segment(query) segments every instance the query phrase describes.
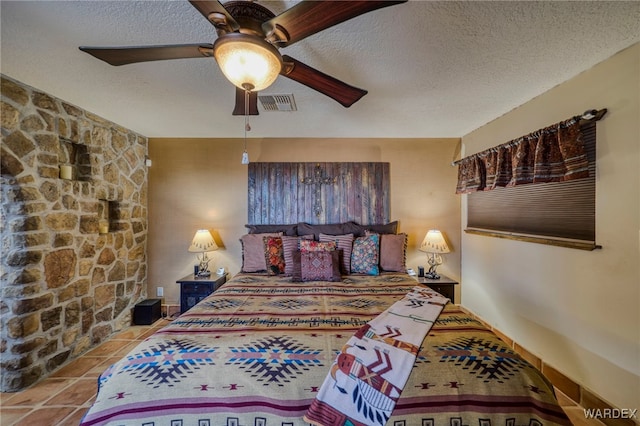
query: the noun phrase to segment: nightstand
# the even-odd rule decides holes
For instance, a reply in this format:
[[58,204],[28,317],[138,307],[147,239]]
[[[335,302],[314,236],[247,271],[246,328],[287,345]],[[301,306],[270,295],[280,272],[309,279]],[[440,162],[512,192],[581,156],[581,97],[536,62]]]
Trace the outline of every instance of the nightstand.
[[180,295],[181,313],[185,312],[189,309],[194,306],[200,301],[215,291],[227,281],[227,274],[219,275],[212,274],[210,277],[199,277],[192,275],[188,275],[181,279],[176,281],[180,286]]
[[447,277],[443,275],[440,275],[441,279],[430,279],[423,277],[414,277],[419,283],[424,284],[428,286],[432,289],[438,292],[444,296],[450,299],[451,303],[455,304],[455,286],[458,285],[458,282]]

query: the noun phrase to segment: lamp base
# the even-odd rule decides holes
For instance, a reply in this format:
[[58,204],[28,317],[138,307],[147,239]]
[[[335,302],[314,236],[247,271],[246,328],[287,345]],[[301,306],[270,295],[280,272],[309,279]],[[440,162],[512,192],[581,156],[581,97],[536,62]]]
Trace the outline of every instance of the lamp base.
[[202,255],[202,258],[199,263],[197,276],[200,277],[208,277],[212,274],[211,273],[209,269],[209,263],[210,259],[207,256],[205,251]]
[[430,256],[428,258],[429,270],[424,275],[425,279],[437,280],[441,277],[436,272],[437,267],[442,264],[442,260],[441,256],[437,253],[430,253]]
[[431,260],[433,259],[429,259],[430,266],[429,270],[425,274],[425,278],[435,280],[437,280],[441,278],[439,274],[437,274],[436,270],[437,266],[442,262],[440,261],[439,263],[434,261]]

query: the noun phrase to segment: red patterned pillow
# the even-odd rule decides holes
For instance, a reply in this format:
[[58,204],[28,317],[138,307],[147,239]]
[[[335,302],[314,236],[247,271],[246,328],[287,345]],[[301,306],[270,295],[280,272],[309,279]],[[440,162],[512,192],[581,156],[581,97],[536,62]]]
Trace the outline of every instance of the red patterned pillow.
[[315,251],[301,252],[301,281],[341,281],[340,266],[340,254],[338,250],[333,251]]
[[339,265],[341,253],[338,249],[334,251],[324,252],[320,251],[314,252],[305,252],[297,251],[292,254],[294,264],[291,282],[316,281],[341,281],[341,277]]
[[323,242],[312,240],[300,240],[300,251],[304,252],[315,251],[332,251],[336,250],[336,241]]
[[284,273],[285,269],[285,262],[283,252],[283,244],[282,237],[263,237],[266,268],[269,275],[276,275]]

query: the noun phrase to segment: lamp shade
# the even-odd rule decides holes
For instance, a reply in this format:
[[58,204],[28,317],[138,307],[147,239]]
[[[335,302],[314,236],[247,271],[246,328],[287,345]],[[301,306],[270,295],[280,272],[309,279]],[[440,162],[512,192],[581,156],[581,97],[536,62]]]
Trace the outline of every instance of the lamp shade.
[[439,230],[429,230],[426,235],[420,247],[420,251],[431,253],[449,253],[450,250],[442,234]]
[[219,249],[213,238],[209,230],[201,229],[196,232],[188,251],[192,252],[200,253],[212,251]]
[[282,68],[282,57],[274,46],[258,37],[241,33],[230,33],[217,38],[213,46],[215,59],[226,78],[236,86],[242,89],[253,91],[260,91],[270,86],[276,79]]

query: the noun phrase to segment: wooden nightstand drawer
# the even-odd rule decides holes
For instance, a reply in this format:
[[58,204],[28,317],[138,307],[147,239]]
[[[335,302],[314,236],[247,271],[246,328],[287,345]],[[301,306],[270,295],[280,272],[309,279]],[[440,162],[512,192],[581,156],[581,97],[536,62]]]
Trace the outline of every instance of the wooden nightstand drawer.
[[215,290],[213,284],[214,283],[183,283],[181,287],[181,291],[185,293],[202,294],[209,294]]
[[434,290],[453,301],[455,297],[455,292],[453,286],[454,285],[444,285],[428,284],[429,287]]
[[430,279],[423,277],[415,277],[418,282],[426,285],[446,297],[450,299],[451,303],[455,303],[455,286],[458,285],[458,282],[449,278],[445,276],[441,275],[441,279]]
[[193,275],[189,275],[181,279],[176,281],[180,286],[180,296],[181,312],[182,314],[212,293],[225,283],[227,278],[226,274],[222,275],[213,275],[209,277],[194,277]]

